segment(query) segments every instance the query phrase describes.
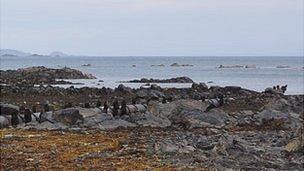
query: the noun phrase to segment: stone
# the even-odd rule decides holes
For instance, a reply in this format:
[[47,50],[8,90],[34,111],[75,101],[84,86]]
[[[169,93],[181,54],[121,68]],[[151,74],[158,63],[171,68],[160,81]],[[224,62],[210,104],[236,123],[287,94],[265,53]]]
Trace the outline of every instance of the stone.
[[204,83],[198,83],[200,84],[194,83],[193,83],[191,87],[193,89],[204,91],[207,91],[208,90],[208,86]]
[[194,82],[191,78],[187,77],[175,77],[177,78],[163,79],[154,79],[150,78],[152,79],[143,78],[139,80],[134,80],[126,81],[124,82],[133,83],[192,83]]
[[110,120],[113,119],[113,116],[109,114],[103,113],[101,114],[95,115],[87,117],[85,117],[83,122],[83,126],[88,127],[88,128],[91,127],[95,126],[102,122],[106,120]]
[[155,150],[158,151],[160,150],[161,152],[166,153],[173,153],[178,152],[179,148],[178,146],[171,143],[163,143],[155,147]]
[[99,123],[98,126],[95,127],[98,128],[102,130],[111,130],[121,127],[125,128],[134,127],[137,125],[132,123],[131,123],[122,119],[113,119],[109,120],[105,120]]
[[241,90],[241,87],[237,86],[227,86],[223,88],[227,91],[237,91]]
[[8,118],[5,117],[0,115],[0,129],[9,127],[10,125],[10,120],[9,122]]
[[19,107],[11,104],[8,104],[0,103],[0,107],[1,115],[7,115],[18,114],[19,112]]
[[165,117],[157,117],[157,116],[152,114],[148,112],[143,114],[139,113],[131,114],[127,119],[127,121],[134,123],[136,123],[138,125],[142,126],[159,127],[164,128],[162,127],[167,127],[171,125],[171,123],[169,119]]
[[206,113],[200,110],[196,109],[197,110],[189,109],[184,109],[178,114],[171,117],[170,119],[173,123],[177,124],[181,124],[189,128],[209,127],[216,126],[223,126],[229,119],[229,115],[226,113],[222,111],[218,110],[214,110],[211,112]]
[[76,108],[66,108],[68,109],[64,109],[57,111],[56,110],[53,114],[53,116],[56,121],[61,122],[65,124],[70,125],[77,124],[75,123],[79,120],[83,120],[83,118],[78,109]]
[[131,93],[132,91],[133,90],[129,87],[124,86],[126,85],[120,84],[119,84],[116,90],[119,91],[123,92],[127,92]]

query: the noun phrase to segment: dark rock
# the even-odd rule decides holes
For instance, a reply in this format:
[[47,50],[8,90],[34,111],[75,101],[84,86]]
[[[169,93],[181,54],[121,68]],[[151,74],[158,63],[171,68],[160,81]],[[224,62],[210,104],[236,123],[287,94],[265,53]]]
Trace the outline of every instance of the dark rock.
[[0,115],[0,129],[9,127],[10,123],[8,119],[8,118],[5,117]]
[[143,78],[140,80],[135,80],[127,81],[125,82],[132,83],[193,83],[193,80],[191,78],[187,77],[175,77],[177,78],[165,79],[154,79],[150,78],[152,79]]
[[133,90],[129,87],[124,86],[126,85],[120,84],[119,85],[116,90],[115,88],[115,91],[127,92],[131,93],[132,91]]
[[8,104],[0,103],[0,109],[1,113],[0,114],[3,115],[7,115],[18,114],[19,112],[19,107],[11,104]]
[[193,83],[191,88],[196,90],[207,91],[208,90],[208,86],[204,83],[198,83],[200,84],[194,83]]
[[66,109],[65,109],[57,111],[54,112],[53,116],[56,121],[61,122],[68,125],[72,125],[76,123],[79,120],[83,120],[83,118],[81,114],[80,116],[79,110],[75,108],[68,108]]
[[241,90],[241,87],[237,86],[227,86],[223,88],[227,91],[232,91],[233,92]]

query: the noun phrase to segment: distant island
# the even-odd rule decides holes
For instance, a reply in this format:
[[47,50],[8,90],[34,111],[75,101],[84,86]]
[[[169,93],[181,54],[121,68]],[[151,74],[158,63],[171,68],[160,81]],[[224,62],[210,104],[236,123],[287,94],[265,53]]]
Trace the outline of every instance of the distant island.
[[70,55],[69,55],[65,53],[58,51],[51,52],[50,54],[45,55],[41,54],[37,54],[29,53],[17,50],[11,49],[0,49],[0,56],[16,56],[20,57],[37,56],[46,56],[57,57],[61,57],[72,56]]

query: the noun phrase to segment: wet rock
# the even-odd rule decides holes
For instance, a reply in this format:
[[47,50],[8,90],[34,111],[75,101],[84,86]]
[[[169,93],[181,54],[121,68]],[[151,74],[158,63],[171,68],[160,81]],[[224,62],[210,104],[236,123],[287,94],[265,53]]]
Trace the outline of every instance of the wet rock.
[[19,107],[11,104],[8,104],[0,103],[0,107],[1,115],[7,115],[18,114],[19,112]]

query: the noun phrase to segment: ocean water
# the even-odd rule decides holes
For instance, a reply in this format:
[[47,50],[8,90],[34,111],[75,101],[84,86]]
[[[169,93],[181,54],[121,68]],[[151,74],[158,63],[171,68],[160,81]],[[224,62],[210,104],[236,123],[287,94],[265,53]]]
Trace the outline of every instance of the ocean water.
[[[96,87],[100,87],[104,86],[113,88],[119,85],[119,81],[124,81],[143,78],[156,78],[160,79],[184,76],[190,77],[196,82],[206,82],[209,86],[214,85],[224,86],[233,85],[258,91],[262,91],[266,88],[275,85],[283,85],[288,84],[287,94],[304,94],[304,57],[210,57],[131,57],[56,57],[36,56],[22,57],[2,56],[0,59],[1,70],[14,69],[35,66],[43,66],[55,68],[60,68],[65,66],[77,69],[92,74],[99,79],[93,80],[71,80],[74,82],[80,82],[86,85],[78,85],[75,87],[87,86]],[[257,68],[217,68],[221,65],[229,66],[234,65],[255,65]],[[191,86],[191,84],[159,84],[163,87],[186,87]],[[194,65],[187,67],[171,67],[171,63],[186,64]],[[126,85],[136,88],[144,84],[132,83]],[[151,65],[158,65],[163,63],[166,67],[151,67]],[[288,68],[277,68],[277,66],[288,66]],[[84,64],[91,64],[91,66],[81,66]],[[97,82],[102,79],[105,82]],[[131,66],[136,64],[136,67]]]

